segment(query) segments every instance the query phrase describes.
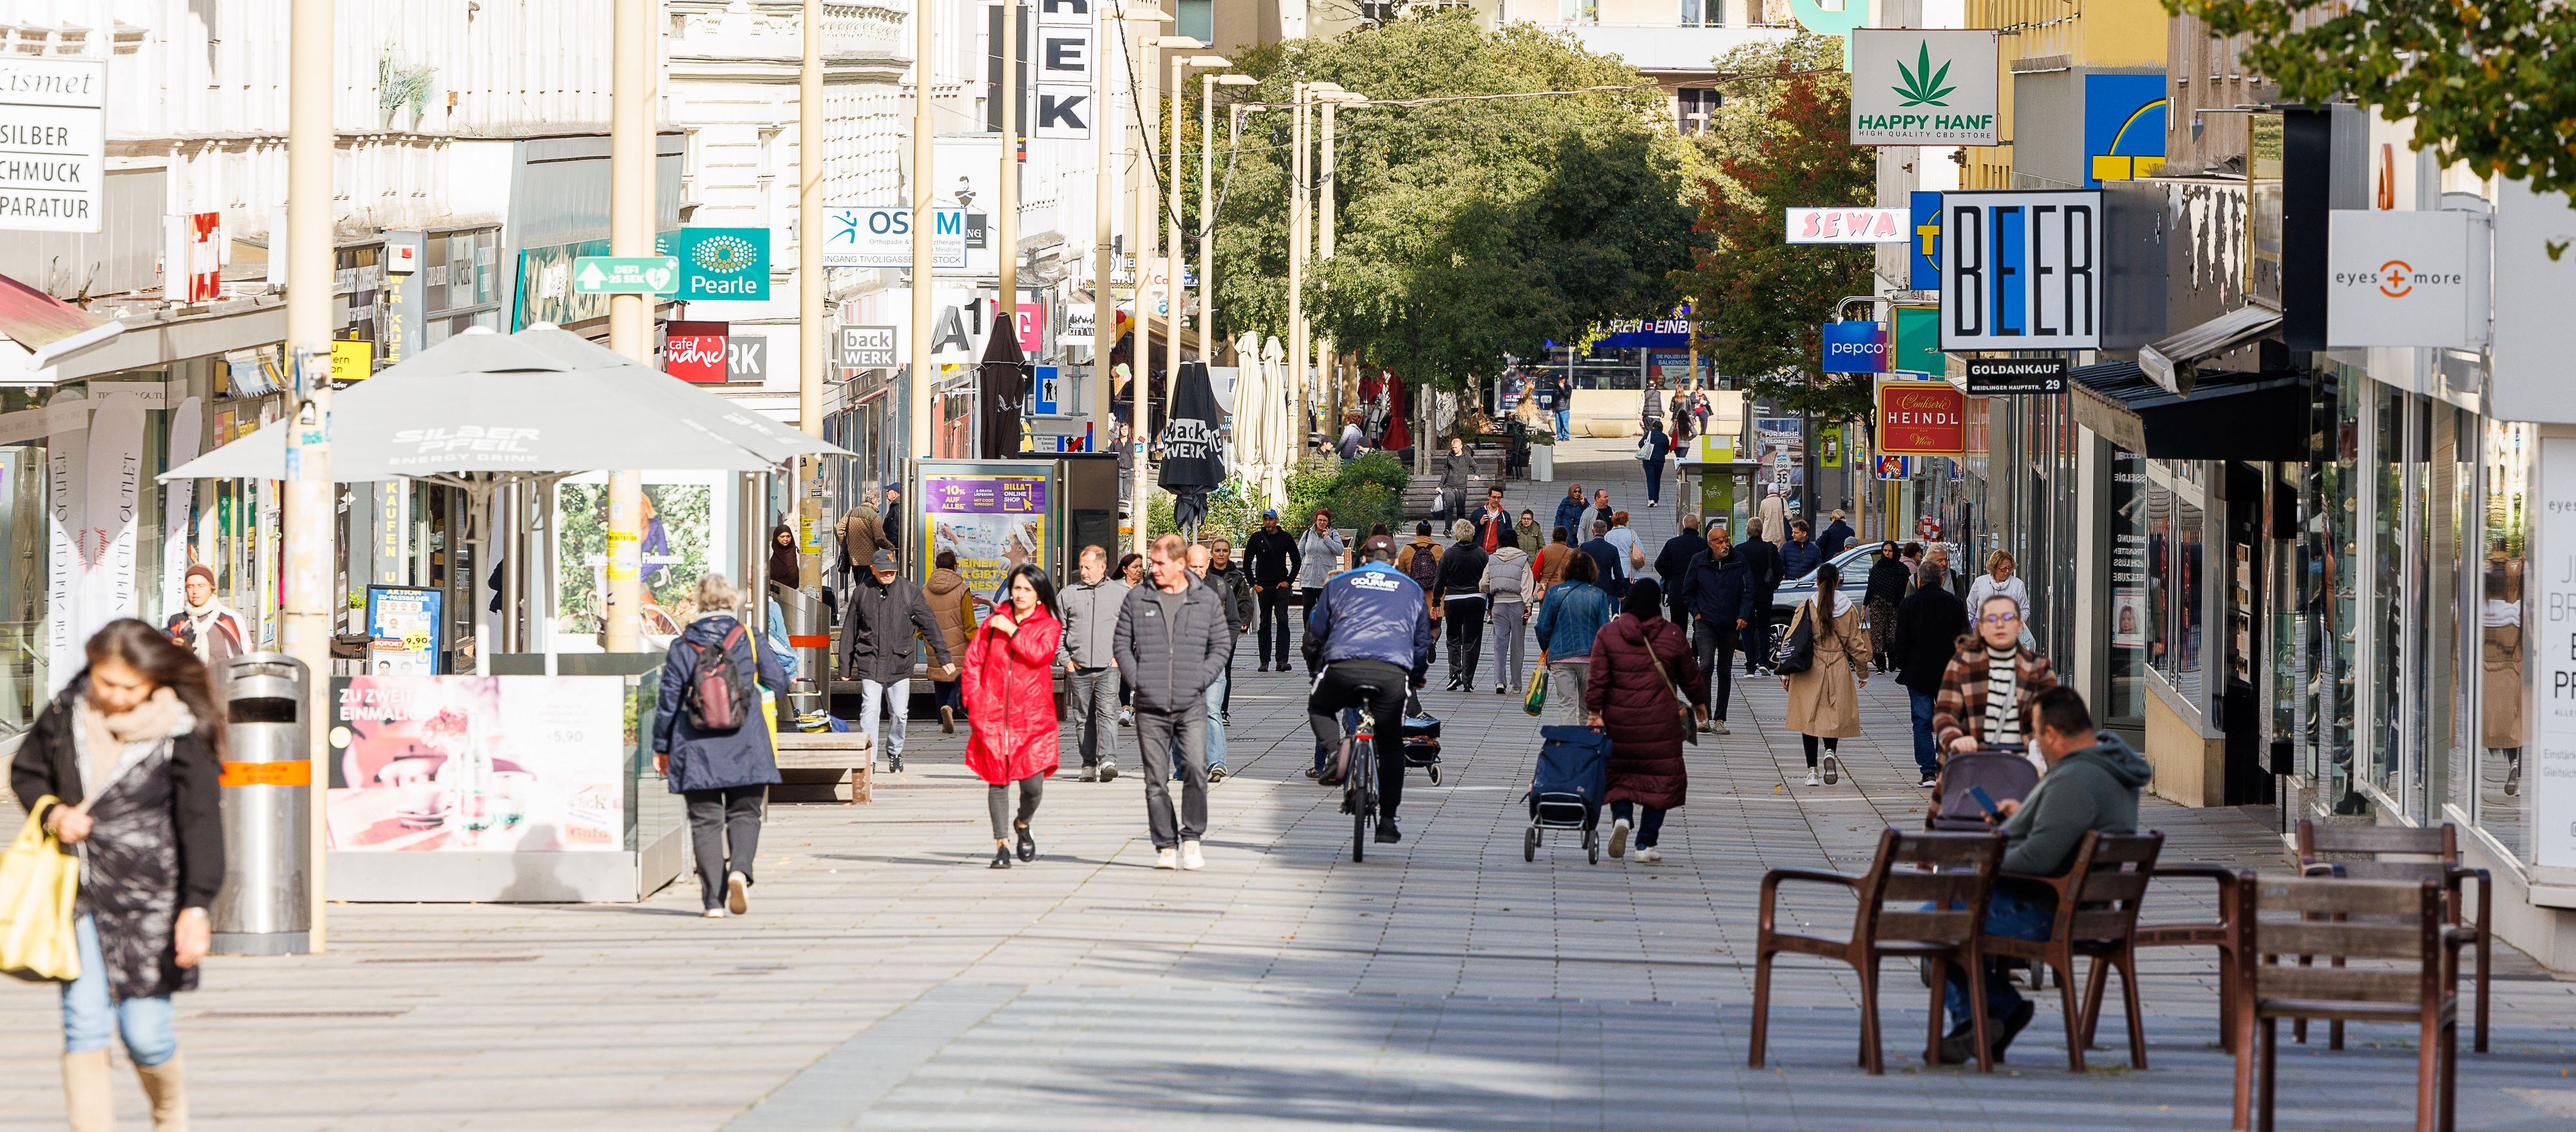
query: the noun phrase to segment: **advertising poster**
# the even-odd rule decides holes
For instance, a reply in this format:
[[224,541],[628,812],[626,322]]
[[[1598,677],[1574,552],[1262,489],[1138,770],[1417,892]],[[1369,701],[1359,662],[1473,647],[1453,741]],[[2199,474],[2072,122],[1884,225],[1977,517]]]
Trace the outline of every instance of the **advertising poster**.
[[931,532],[930,555],[949,550],[957,555],[957,568],[973,594],[992,594],[1018,564],[1033,563],[1055,574],[1054,564],[1046,560],[1047,475],[959,473],[925,478],[917,529]]
[[624,758],[622,680],[616,677],[363,676],[334,680],[328,824],[330,848],[337,851],[422,852],[615,851],[623,848]]
[[[648,482],[644,483],[644,522],[640,541],[645,634],[659,638],[675,637],[697,614],[694,591],[698,580],[718,558],[711,514],[713,491],[707,483]],[[603,476],[592,482],[567,482],[559,485],[559,632],[575,636],[596,636],[602,632],[607,550],[608,489]]]
[[2111,647],[2123,649],[2143,649],[2146,644],[2146,594],[2141,588],[2121,588],[2112,591],[2112,620]]
[[1756,473],[1756,496],[1777,492],[1794,499],[1801,497],[1804,485],[1805,445],[1802,419],[1795,417],[1756,418],[1756,450],[1759,467]]
[[438,674],[439,659],[444,650],[443,591],[437,589],[387,586],[368,588],[366,614],[371,640],[365,668],[366,675],[426,676]]
[[1902,480],[1910,477],[1909,458],[1904,456],[1882,455],[1875,459],[1875,478],[1883,480]]

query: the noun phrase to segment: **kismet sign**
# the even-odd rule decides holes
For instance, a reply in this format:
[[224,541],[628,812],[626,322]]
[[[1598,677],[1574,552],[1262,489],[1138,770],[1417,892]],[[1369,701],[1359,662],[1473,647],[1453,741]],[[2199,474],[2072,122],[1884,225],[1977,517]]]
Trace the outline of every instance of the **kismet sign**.
[[2099,191],[1952,192],[1943,194],[1939,248],[1941,299],[1940,348],[1945,351],[2099,349],[2103,282],[2102,195]]

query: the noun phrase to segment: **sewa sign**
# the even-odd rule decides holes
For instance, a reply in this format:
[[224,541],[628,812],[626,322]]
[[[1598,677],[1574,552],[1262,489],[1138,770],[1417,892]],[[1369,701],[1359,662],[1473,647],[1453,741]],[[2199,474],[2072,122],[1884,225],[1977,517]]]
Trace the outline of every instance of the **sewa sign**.
[[1996,145],[1997,139],[1999,36],[1992,30],[1857,29],[1850,35],[1851,89],[1850,135],[1855,145]]

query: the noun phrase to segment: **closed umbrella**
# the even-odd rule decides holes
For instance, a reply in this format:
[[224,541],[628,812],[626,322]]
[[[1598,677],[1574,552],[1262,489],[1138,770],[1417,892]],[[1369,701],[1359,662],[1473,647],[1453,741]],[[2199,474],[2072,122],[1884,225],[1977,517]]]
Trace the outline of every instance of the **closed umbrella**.
[[1171,389],[1168,423],[1162,435],[1158,485],[1175,495],[1175,525],[1184,530],[1193,530],[1206,510],[1206,496],[1226,479],[1225,458],[1219,442],[1222,420],[1205,361],[1184,362]]

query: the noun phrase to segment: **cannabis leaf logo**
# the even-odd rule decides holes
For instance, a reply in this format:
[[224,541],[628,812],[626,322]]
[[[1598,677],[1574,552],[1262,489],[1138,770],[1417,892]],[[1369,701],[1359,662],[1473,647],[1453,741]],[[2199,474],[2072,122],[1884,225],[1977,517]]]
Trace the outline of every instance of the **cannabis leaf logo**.
[[1944,61],[1937,72],[1933,71],[1927,43],[1918,44],[1918,64],[1910,71],[1900,60],[1897,64],[1902,82],[1891,89],[1903,99],[1901,107],[1928,105],[1946,108],[1945,97],[1956,88],[1943,84],[1952,63]]

